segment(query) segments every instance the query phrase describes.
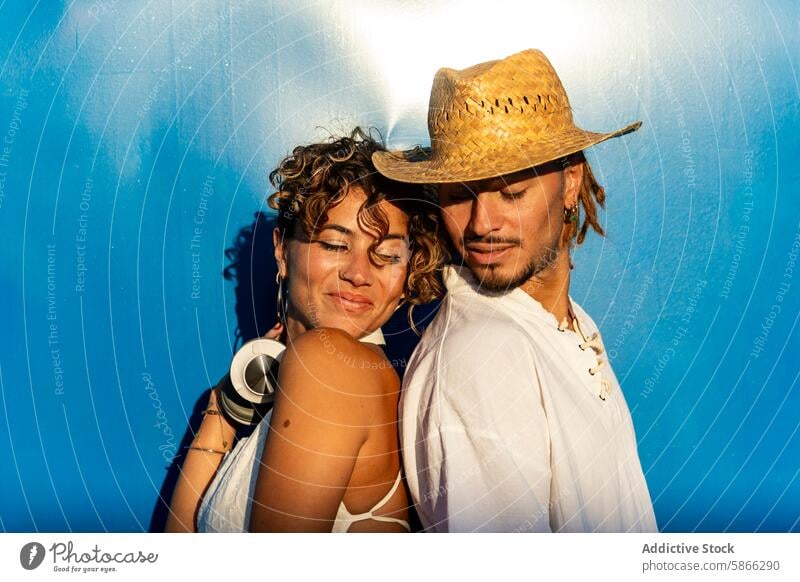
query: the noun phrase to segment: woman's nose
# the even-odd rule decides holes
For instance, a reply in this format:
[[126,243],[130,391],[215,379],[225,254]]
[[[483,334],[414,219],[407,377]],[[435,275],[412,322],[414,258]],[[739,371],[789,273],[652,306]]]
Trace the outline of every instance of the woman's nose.
[[373,265],[370,259],[368,252],[364,251],[350,253],[340,264],[340,278],[349,282],[355,286],[361,286],[370,285],[372,281],[372,273]]

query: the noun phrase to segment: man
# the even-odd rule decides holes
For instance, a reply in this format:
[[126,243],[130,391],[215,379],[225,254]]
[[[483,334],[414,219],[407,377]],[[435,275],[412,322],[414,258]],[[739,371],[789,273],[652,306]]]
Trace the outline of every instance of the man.
[[[400,153],[377,153],[372,157],[379,172],[396,181],[438,183],[443,224],[455,249],[467,267],[452,265],[444,270],[448,293],[435,318],[423,336],[406,370],[401,408],[401,435],[407,480],[424,528],[428,531],[657,531],[653,508],[638,457],[630,413],[607,357],[595,323],[569,296],[572,242],[581,243],[589,226],[603,235],[596,213],[605,196],[582,155],[584,148],[638,129],[640,122],[604,135],[585,131],[573,124],[569,101],[558,76],[542,52],[529,50],[498,61],[479,64],[464,70],[440,69],[433,82],[428,121],[432,151],[423,159]],[[579,227],[580,206],[585,216]]]

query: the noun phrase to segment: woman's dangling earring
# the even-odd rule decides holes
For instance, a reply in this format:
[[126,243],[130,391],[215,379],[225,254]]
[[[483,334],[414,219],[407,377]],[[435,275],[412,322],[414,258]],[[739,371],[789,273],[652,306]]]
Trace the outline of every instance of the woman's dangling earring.
[[279,273],[276,275],[277,293],[277,314],[278,322],[282,324],[286,328],[286,306],[283,287],[284,278]]

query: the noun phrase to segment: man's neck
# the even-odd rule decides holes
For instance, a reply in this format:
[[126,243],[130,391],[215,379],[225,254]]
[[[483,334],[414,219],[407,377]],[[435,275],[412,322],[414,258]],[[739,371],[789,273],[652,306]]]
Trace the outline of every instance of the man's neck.
[[559,323],[566,318],[571,329],[572,323],[569,313],[570,257],[568,250],[562,249],[559,253],[558,257],[552,265],[519,287],[539,302],[546,310],[553,314]]

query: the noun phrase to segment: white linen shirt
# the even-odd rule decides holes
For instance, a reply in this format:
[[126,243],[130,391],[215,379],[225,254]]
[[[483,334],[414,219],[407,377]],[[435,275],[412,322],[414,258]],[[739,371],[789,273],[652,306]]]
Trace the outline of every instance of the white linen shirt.
[[[444,271],[448,293],[408,363],[400,405],[401,437],[407,481],[424,529],[436,532],[469,532],[474,531],[657,532],[652,504],[639,460],[630,412],[608,361],[605,354],[586,346],[577,331],[559,331],[556,318],[520,288],[503,294],[479,293],[475,280],[467,268],[450,266]],[[599,330],[576,303],[571,302],[580,327],[588,337]],[[604,379],[611,389],[604,401],[600,397]]]

